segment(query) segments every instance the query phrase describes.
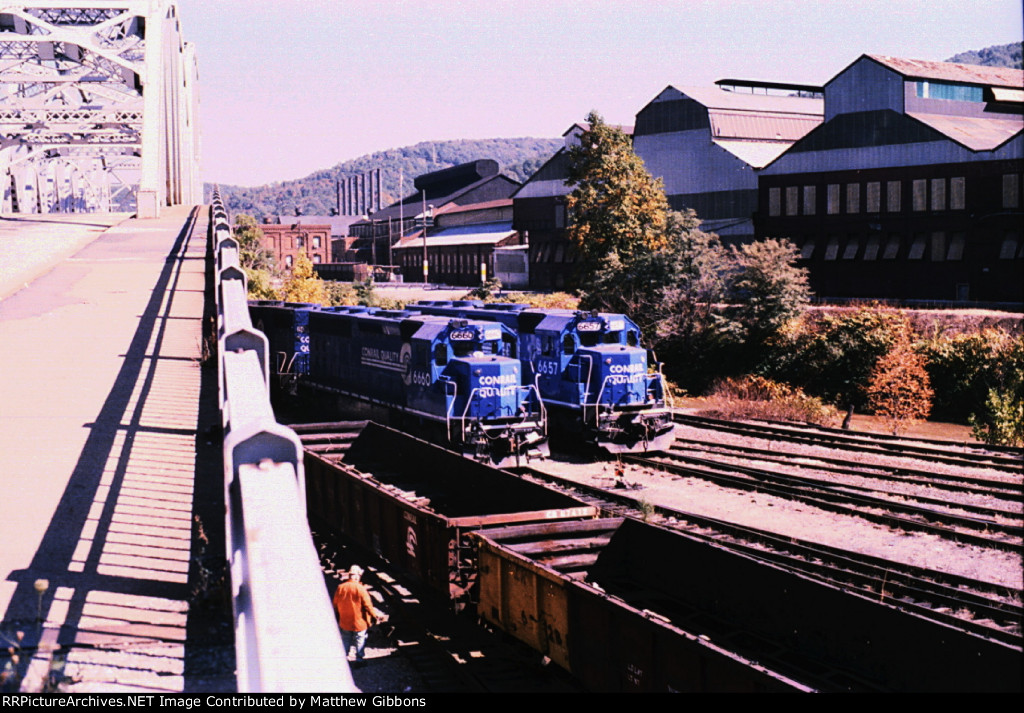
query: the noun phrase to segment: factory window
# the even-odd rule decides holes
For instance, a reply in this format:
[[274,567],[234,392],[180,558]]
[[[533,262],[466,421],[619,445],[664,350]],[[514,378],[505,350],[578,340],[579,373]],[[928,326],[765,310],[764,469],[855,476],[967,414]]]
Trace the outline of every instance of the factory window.
[[962,260],[965,243],[965,233],[961,232],[952,233],[948,249],[947,260],[954,261]]
[[869,236],[866,243],[863,258],[866,261],[872,261],[877,259],[880,246],[880,238],[876,235],[874,236]]
[[847,184],[847,212],[852,214],[860,212],[860,184],[856,183]]
[[807,260],[811,259],[813,257],[815,246],[815,241],[812,239],[807,239],[804,243],[802,247],[801,254],[801,258]]
[[887,207],[889,212],[899,212],[901,209],[901,181],[887,181]]
[[803,186],[803,209],[804,215],[815,215],[816,207],[816,186],[813,185]]
[[940,231],[932,232],[931,241],[931,261],[943,261],[946,257],[946,234]]
[[912,182],[912,198],[913,202],[912,206],[914,211],[924,211],[927,207],[927,179],[917,179]]
[[859,238],[851,235],[844,249],[842,257],[845,260],[851,260],[856,258],[859,250]]
[[824,260],[829,261],[836,260],[839,248],[839,238],[836,236],[830,236],[826,245],[825,251]]
[[558,229],[562,229],[566,227],[566,207],[563,203],[555,206],[554,228]]
[[948,82],[918,81],[916,85],[916,96],[922,98],[974,102],[983,102],[983,87]]
[[799,188],[796,186],[791,186],[786,188],[785,208],[787,216],[794,216],[799,214]]
[[769,215],[774,217],[775,216],[781,216],[781,188],[769,188]]
[[950,182],[949,191],[950,209],[955,210],[964,210],[966,201],[965,198],[965,177],[951,177]]
[[898,257],[901,243],[901,237],[897,234],[890,234],[887,239],[883,254],[883,259],[888,260],[896,259]]
[[840,186],[837,184],[829,184],[827,187],[827,214],[838,214],[840,211]]
[[931,198],[930,205],[932,211],[941,211],[946,209],[946,180],[943,178],[931,179]]
[[313,248],[320,248],[321,246],[321,237],[319,236],[314,236],[312,240],[312,244]]
[[1007,232],[1005,235],[1001,246],[999,258],[1002,259],[1013,259],[1017,254],[1017,249],[1020,242],[1020,235],[1013,232]]
[[321,255],[319,254],[314,254],[312,258],[312,262],[315,264],[320,264],[322,260]]
[[295,239],[295,247],[300,249],[304,247],[305,242],[303,236],[297,236]]
[[1003,199],[1002,204],[1004,208],[1018,208],[1020,205],[1019,193],[1020,194],[1020,174],[1004,174],[1002,183],[1003,191]]
[[918,260],[922,259],[926,248],[927,240],[927,235],[919,233],[915,235],[911,244],[908,255],[908,260]]
[[866,201],[865,210],[869,213],[877,213],[881,212],[881,186],[880,182],[869,182],[866,186]]
[[285,264],[288,269],[291,269],[293,262],[293,256],[291,255],[286,255],[285,258]]

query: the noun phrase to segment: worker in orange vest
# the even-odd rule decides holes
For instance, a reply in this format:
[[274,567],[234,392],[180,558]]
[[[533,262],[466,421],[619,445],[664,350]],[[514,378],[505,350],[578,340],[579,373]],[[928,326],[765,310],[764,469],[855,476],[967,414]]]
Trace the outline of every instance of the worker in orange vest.
[[369,627],[378,621],[386,620],[386,615],[374,607],[366,587],[360,582],[364,570],[357,565],[353,565],[348,572],[348,579],[338,586],[333,597],[333,605],[337,614],[345,654],[348,656],[353,644],[356,649],[356,666],[364,666],[364,654],[367,635]]

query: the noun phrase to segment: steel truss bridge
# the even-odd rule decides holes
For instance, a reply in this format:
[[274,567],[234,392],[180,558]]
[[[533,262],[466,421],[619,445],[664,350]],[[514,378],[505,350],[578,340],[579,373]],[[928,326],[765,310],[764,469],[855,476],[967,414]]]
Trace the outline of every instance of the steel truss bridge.
[[183,40],[176,3],[171,0],[143,0],[15,3],[0,2],[0,212],[29,213],[137,211],[140,217],[157,216],[162,206],[201,203],[202,187],[198,174],[197,75],[194,47]]

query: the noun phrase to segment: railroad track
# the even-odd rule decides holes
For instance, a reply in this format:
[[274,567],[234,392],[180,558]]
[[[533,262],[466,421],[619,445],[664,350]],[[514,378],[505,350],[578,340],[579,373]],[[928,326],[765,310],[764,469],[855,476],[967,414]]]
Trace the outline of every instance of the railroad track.
[[[651,457],[623,455],[623,461],[680,475],[706,479],[727,487],[756,491],[800,501],[829,511],[858,516],[891,527],[934,534],[960,542],[1015,552],[1024,552],[1022,517],[1020,511],[992,509],[921,496],[893,495],[902,498],[911,497],[924,504],[916,505],[866,493],[877,492],[877,488],[841,483],[828,483],[818,478],[787,475],[761,468],[719,462],[714,460],[682,455],[670,452]],[[967,512],[961,514],[938,508],[955,508]]]
[[1024,613],[1019,598],[1012,590],[976,580],[829,547],[641,501],[636,496],[594,487],[533,469],[518,469],[521,475],[564,489],[614,515],[643,518],[709,542],[741,552],[752,558],[807,575],[907,611],[995,640],[1015,646],[1022,646],[1021,620]]
[[836,475],[852,475],[888,481],[892,483],[926,487],[930,489],[1024,503],[1024,483],[1021,478],[997,477],[985,477],[907,467],[906,464],[873,464],[850,458],[840,458],[819,453],[811,454],[782,453],[773,449],[722,443],[715,441],[677,436],[669,452],[683,452],[706,453],[748,460],[753,459],[810,469],[826,470]]
[[811,426],[749,423],[676,413],[674,419],[675,423],[747,436],[819,446],[842,450],[854,450],[858,452],[921,458],[930,462],[969,467],[979,467],[1018,475],[1024,467],[1024,453],[1021,449],[980,444],[957,443],[860,432],[851,432]]

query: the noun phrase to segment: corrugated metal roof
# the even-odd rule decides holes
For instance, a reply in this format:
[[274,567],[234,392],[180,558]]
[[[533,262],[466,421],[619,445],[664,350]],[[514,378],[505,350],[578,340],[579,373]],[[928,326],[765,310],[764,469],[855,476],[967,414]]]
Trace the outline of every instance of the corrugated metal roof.
[[[516,231],[511,229],[511,222],[502,222],[457,226],[445,229],[427,236],[427,247],[479,244],[495,244],[516,234]],[[407,247],[422,246],[422,236],[415,238],[409,236],[396,247]]]
[[[489,233],[482,233],[453,236],[429,236],[427,240],[428,248],[465,245],[493,245],[511,236],[515,235],[517,231],[509,231],[501,234]],[[404,239],[396,248],[422,247],[422,238],[415,239]]]
[[477,203],[462,205],[451,203],[444,206],[440,209],[435,209],[435,215],[467,212],[504,207],[510,207],[514,204],[511,198],[507,198]]
[[1018,88],[1024,86],[1024,70],[921,60],[899,58],[870,54],[866,56],[909,78],[922,79]]
[[749,139],[773,141],[794,142],[822,123],[823,119],[822,115],[782,114],[771,112],[731,111],[723,110],[708,110],[713,139]]
[[762,168],[773,161],[791,146],[793,142],[769,142],[742,140],[713,140],[715,144],[728,151],[746,163],[754,168]]
[[802,114],[822,116],[824,112],[824,100],[819,98],[757,94],[728,91],[715,86],[707,87],[686,86],[676,89],[681,93],[710,109],[719,109],[786,114]]
[[927,125],[972,150],[992,150],[1005,142],[1024,129],[1024,117],[989,118],[907,112],[907,115]]

